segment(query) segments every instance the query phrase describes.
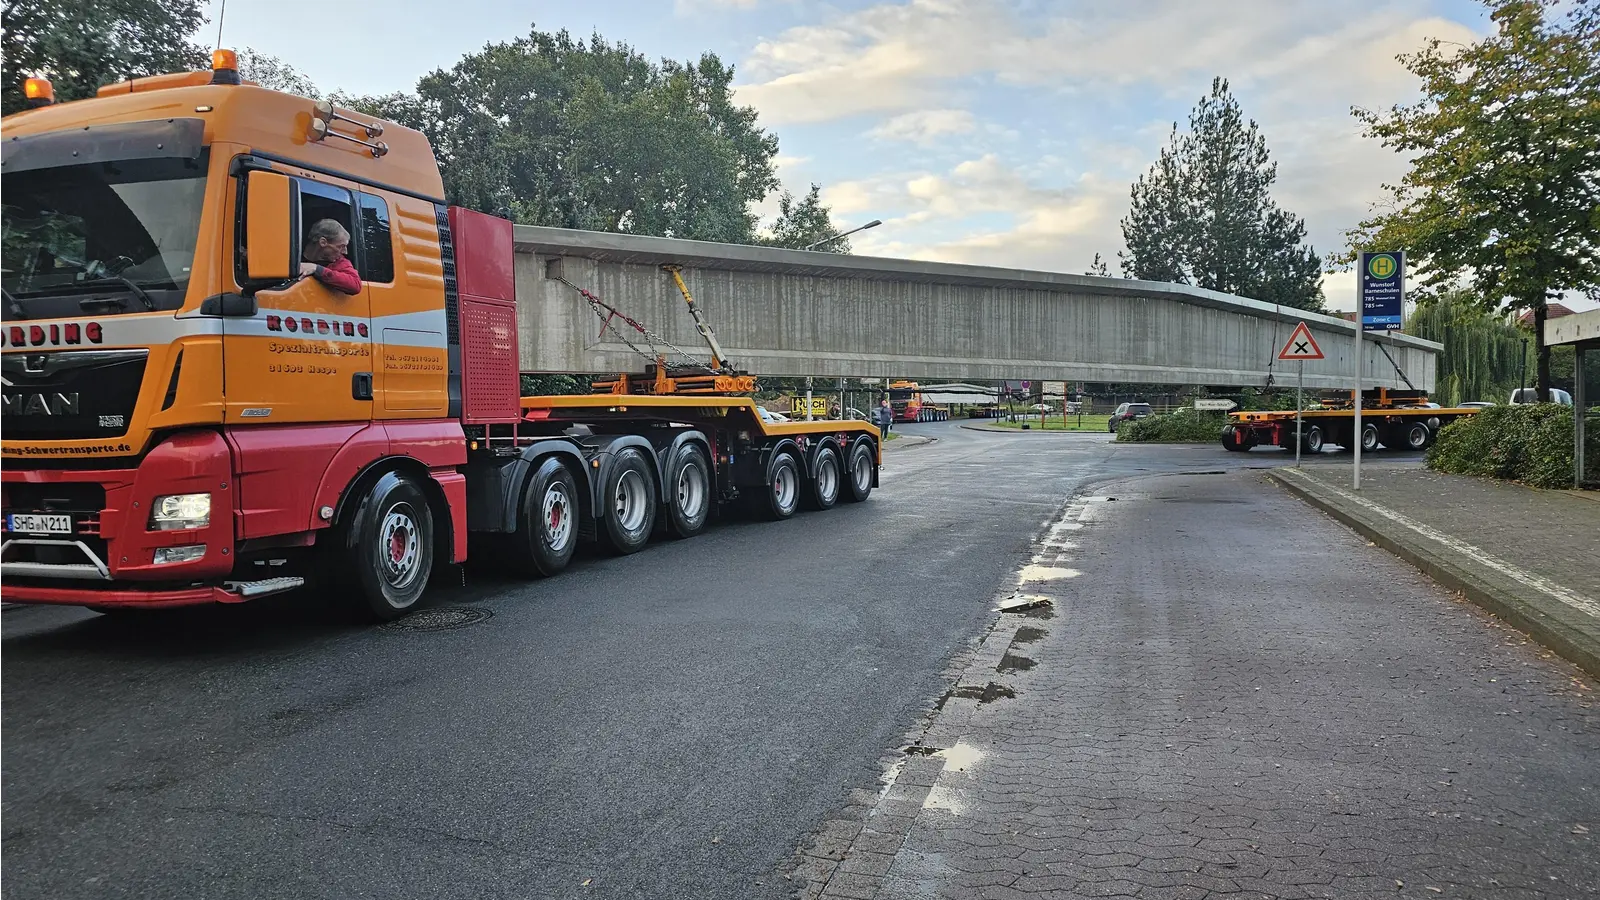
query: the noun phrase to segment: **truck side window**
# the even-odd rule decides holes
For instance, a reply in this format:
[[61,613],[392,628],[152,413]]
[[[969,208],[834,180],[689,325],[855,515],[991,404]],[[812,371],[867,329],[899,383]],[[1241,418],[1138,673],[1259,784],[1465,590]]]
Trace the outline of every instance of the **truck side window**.
[[394,262],[388,206],[382,198],[361,192],[358,196],[360,209],[360,233],[363,250],[362,264],[359,268],[363,281],[374,283],[391,283],[394,279]]
[[[359,237],[360,231],[355,227],[351,192],[346,189],[307,179],[295,178],[300,198],[299,225],[301,233],[295,237],[297,241],[303,243],[307,232],[313,224],[323,219],[334,219],[352,235],[348,257],[358,271],[363,271]],[[304,256],[297,256],[297,261]]]

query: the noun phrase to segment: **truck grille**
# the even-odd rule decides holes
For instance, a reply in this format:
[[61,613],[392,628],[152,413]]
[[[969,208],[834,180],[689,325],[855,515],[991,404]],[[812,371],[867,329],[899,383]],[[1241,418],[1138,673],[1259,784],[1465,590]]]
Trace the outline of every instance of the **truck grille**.
[[121,437],[128,431],[148,358],[148,350],[97,350],[42,353],[11,352],[0,357],[0,373],[4,374],[3,407],[3,429],[8,440],[59,440]]

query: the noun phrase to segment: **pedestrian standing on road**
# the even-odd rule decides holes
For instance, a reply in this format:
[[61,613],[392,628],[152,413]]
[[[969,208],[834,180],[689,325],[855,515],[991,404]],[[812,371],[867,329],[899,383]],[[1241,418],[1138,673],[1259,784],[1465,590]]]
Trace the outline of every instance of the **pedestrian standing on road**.
[[877,423],[885,437],[891,432],[894,418],[892,409],[887,399],[880,401],[880,405],[877,411]]

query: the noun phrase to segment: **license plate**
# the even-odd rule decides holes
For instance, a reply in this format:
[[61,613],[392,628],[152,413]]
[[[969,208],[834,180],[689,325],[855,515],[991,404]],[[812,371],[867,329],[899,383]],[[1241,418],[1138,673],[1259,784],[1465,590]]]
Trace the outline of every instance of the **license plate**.
[[71,515],[17,514],[8,514],[6,518],[7,530],[14,533],[41,534],[70,534],[74,532]]

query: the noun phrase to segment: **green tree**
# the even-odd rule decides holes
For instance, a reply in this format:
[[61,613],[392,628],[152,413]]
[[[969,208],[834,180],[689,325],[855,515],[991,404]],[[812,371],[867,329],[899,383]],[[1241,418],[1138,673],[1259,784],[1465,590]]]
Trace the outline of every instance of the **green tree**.
[[1378,213],[1347,234],[1353,250],[1388,248],[1405,250],[1422,294],[1443,293],[1465,280],[1486,308],[1532,309],[1538,347],[1535,383],[1544,398],[1551,382],[1550,355],[1542,343],[1548,301],[1566,291],[1594,290],[1600,283],[1600,0],[1577,0],[1564,28],[1548,19],[1553,0],[1501,0],[1491,6],[1496,33],[1464,48],[1431,39],[1418,52],[1398,57],[1408,70],[1422,79],[1423,100],[1382,111],[1352,110],[1367,135],[1412,158],[1411,168],[1398,185],[1385,185],[1390,197]]
[[769,233],[759,236],[757,240],[762,245],[795,249],[803,249],[824,240],[829,242],[816,248],[820,251],[848,254],[851,248],[848,238],[827,239],[841,234],[841,230],[832,221],[830,208],[820,202],[820,186],[813,183],[805,196],[797,200],[788,190],[783,190],[779,199],[779,213]]
[[757,125],[755,110],[732,102],[733,69],[707,53],[696,62],[650,61],[627,45],[533,30],[527,38],[492,45],[420,80],[415,97],[354,98],[357,107],[423,130],[434,143],[450,201],[486,212],[507,214],[526,224],[748,243],[754,240],[756,219],[749,206],[778,186],[772,163],[778,140]]
[[1302,309],[1322,310],[1321,267],[1317,253],[1305,243],[1304,221],[1279,207],[1269,194],[1278,174],[1256,122],[1246,120],[1225,79],[1218,78],[1190,114],[1188,133],[1180,133],[1176,124],[1156,163],[1132,187],[1130,213],[1121,223],[1127,251],[1121,255],[1123,272],[1132,278],[1187,284]]
[[322,94],[311,79],[277,57],[261,53],[248,46],[238,51],[238,63],[241,77],[270,89],[312,98],[320,98]]
[[1434,398],[1446,406],[1453,406],[1465,401],[1486,400],[1504,402],[1516,386],[1524,360],[1523,332],[1503,316],[1487,309],[1478,297],[1467,291],[1456,290],[1418,304],[1407,323],[1405,332],[1445,345],[1437,364]]
[[206,52],[188,39],[205,20],[202,0],[8,0],[0,17],[3,28],[0,50],[4,62],[1,106],[5,115],[26,108],[21,86],[24,79],[37,74],[51,79],[58,102],[91,97],[100,86],[134,77],[205,68],[208,63]]
[[1096,252],[1088,269],[1085,273],[1086,275],[1102,277],[1113,277],[1108,265],[1100,253]]

